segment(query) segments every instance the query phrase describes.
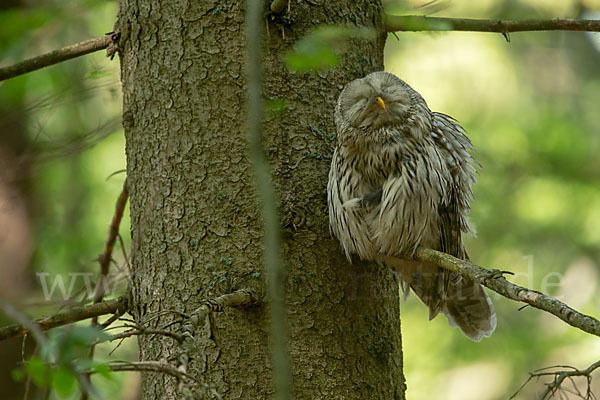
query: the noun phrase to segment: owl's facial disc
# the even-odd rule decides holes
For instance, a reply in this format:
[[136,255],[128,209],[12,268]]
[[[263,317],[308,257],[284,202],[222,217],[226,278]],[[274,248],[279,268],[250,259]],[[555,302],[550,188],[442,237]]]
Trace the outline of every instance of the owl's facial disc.
[[371,91],[356,116],[354,123],[355,127],[369,128],[379,128],[383,126],[397,125],[401,125],[405,119],[410,106],[410,98],[405,95],[404,91],[391,87],[377,88],[371,87]]

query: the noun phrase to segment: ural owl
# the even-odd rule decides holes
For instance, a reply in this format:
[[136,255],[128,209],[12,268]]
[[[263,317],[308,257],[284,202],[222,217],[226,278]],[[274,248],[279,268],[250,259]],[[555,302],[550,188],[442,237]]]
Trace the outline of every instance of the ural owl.
[[430,110],[421,95],[396,76],[386,72],[374,72],[361,79],[349,82],[340,95],[335,110],[337,144],[332,161],[328,185],[328,204],[331,231],[339,240],[349,260],[354,253],[361,259],[382,262],[398,271],[405,294],[410,287],[428,307],[430,320],[443,311],[452,326],[458,326],[469,339],[478,341],[484,336],[489,337],[496,327],[496,318],[491,301],[480,285],[457,274],[428,263],[409,260],[418,246],[436,249],[462,259],[468,258],[462,242],[462,234],[470,231],[467,219],[476,163],[471,155],[472,146],[462,127],[451,117]]

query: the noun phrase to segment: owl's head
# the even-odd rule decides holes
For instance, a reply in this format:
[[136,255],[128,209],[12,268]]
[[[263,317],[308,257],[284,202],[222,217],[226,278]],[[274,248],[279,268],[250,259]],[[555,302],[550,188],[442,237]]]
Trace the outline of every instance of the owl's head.
[[341,122],[346,126],[362,129],[377,129],[383,127],[390,127],[402,130],[409,129],[418,113],[428,109],[423,98],[406,83],[391,73],[380,71],[369,74],[362,79],[357,79],[347,84],[339,97],[336,109],[336,123],[339,127]]

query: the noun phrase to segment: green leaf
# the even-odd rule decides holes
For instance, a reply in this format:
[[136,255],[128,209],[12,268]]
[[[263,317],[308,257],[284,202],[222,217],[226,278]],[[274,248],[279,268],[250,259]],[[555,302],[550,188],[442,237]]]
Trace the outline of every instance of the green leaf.
[[70,365],[75,359],[84,359],[88,358],[88,350],[91,344],[97,341],[105,341],[109,336],[97,326],[72,325],[56,329],[51,331],[48,336],[49,340],[49,344],[40,352],[44,358],[48,359],[53,354],[59,357],[57,363],[61,365]]
[[339,63],[339,55],[345,51],[348,46],[350,39],[355,39],[372,40],[375,36],[374,30],[366,28],[335,26],[320,26],[312,32],[298,41],[295,45],[293,50],[284,55],[284,60],[288,68],[292,70],[301,72],[315,70],[321,70],[336,67]]
[[12,378],[17,382],[23,382],[25,378],[26,374],[26,371],[22,368],[17,368],[13,370],[12,369],[11,374]]
[[34,383],[38,386],[46,386],[50,381],[50,368],[48,364],[43,360],[36,356],[32,356],[25,366],[27,373],[31,378]]
[[94,371],[106,379],[112,381],[114,377],[113,371],[105,364],[96,364],[93,368]]
[[64,367],[58,367],[52,371],[52,387],[58,394],[62,396],[66,396],[70,394],[74,390],[76,382],[76,378],[74,374],[68,369]]

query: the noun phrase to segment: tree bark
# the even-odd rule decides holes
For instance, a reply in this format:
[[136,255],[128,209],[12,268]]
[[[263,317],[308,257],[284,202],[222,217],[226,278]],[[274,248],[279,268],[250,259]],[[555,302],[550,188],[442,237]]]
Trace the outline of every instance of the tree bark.
[[[247,152],[245,120],[244,1],[122,0],[119,21],[124,105],[123,124],[125,129],[132,228],[132,298],[134,318],[141,322],[160,310],[193,311],[202,301],[238,289],[262,290],[261,221]],[[264,18],[269,30],[264,39],[264,100],[281,99],[287,103],[288,111],[266,114],[264,138],[280,203],[284,239],[282,252],[287,269],[286,282],[290,356],[293,364],[293,387],[297,399],[403,399],[405,389],[402,365],[398,286],[391,271],[375,265],[347,262],[328,229],[326,185],[331,147],[325,137],[334,133],[333,112],[337,96],[346,82],[383,67],[384,30],[379,0],[341,0],[321,2],[291,2],[291,14]],[[273,397],[266,302],[250,310],[230,310],[212,317],[212,323],[201,330],[190,373],[194,373],[226,399],[263,399]],[[281,61],[283,53],[317,25],[327,23],[374,27],[379,32],[375,41],[355,41],[336,69],[318,73],[290,73]],[[178,399],[175,378],[153,373],[143,373],[143,399]],[[139,339],[141,360],[166,360],[177,354],[177,342],[145,335]],[[169,314],[150,321],[148,328],[160,328],[178,317]]]

